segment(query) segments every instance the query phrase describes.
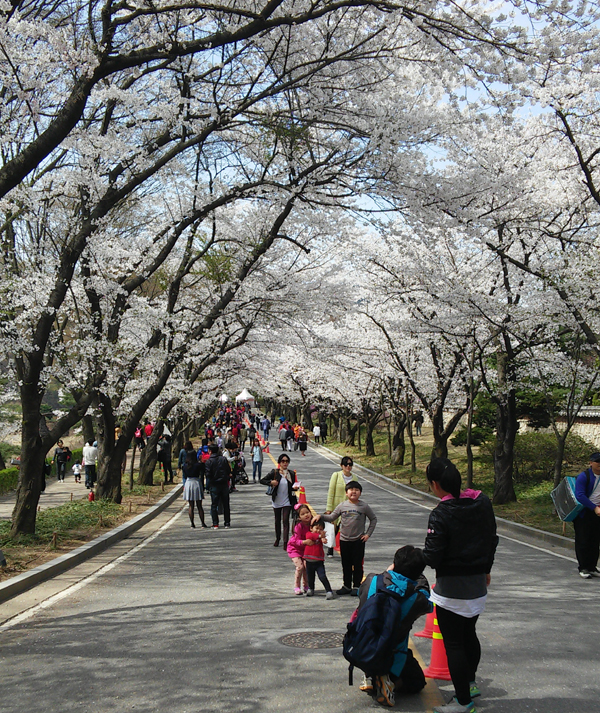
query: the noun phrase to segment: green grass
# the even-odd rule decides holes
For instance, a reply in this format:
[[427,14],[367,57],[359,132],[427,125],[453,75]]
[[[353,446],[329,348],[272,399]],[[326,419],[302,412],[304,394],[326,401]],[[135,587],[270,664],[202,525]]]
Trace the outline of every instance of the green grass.
[[[328,436],[326,445],[342,456],[347,455],[352,456],[355,462],[398,481],[424,491],[428,491],[425,469],[431,459],[432,441],[430,430],[423,428],[424,435],[415,439],[416,453],[416,472],[411,472],[410,461],[410,444],[407,438],[407,447],[404,466],[390,466],[387,432],[378,430],[374,435],[375,457],[366,457],[364,450],[364,432],[361,451],[356,447],[348,447]],[[515,482],[517,502],[504,505],[494,505],[494,510],[497,516],[549,532],[573,537],[573,527],[569,522],[563,530],[563,524],[554,513],[550,492],[553,488],[553,482],[549,479],[538,483]],[[473,487],[483,491],[491,498],[494,488],[494,475],[492,458],[482,449],[474,448],[473,479]],[[448,444],[449,457],[463,474],[463,488],[467,467],[466,448],[453,446]]]

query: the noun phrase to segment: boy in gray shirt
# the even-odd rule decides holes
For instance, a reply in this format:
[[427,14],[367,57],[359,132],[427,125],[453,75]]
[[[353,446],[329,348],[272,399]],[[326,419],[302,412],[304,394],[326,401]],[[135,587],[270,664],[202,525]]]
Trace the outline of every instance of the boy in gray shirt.
[[[375,529],[377,518],[370,506],[359,499],[362,493],[362,485],[356,481],[350,481],[345,488],[347,500],[338,505],[330,514],[323,514],[319,518],[327,522],[333,522],[340,516],[340,550],[343,573],[343,587],[337,591],[338,595],[352,594],[356,596],[363,577],[363,562],[365,550],[365,544]],[[367,517],[370,525],[365,533],[365,526]]]

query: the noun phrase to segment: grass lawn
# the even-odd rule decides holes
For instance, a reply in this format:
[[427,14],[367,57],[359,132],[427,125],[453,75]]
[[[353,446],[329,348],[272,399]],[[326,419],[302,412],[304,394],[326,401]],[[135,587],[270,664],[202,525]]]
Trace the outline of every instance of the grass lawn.
[[[348,447],[328,436],[326,446],[343,456],[347,455],[352,456],[355,462],[400,482],[424,491],[428,490],[425,474],[426,467],[430,460],[433,441],[430,430],[424,427],[422,436],[415,438],[416,464],[416,472],[411,472],[410,462],[411,457],[408,439],[404,466],[390,466],[388,439],[386,431],[375,431],[374,440],[376,456],[366,458],[364,448],[364,429],[362,440],[362,449]],[[553,488],[552,481],[532,484],[515,482],[517,502],[504,505],[494,505],[494,510],[497,516],[549,532],[574,537],[572,523],[566,523],[566,531],[554,511],[550,493]],[[483,491],[491,498],[494,485],[493,463],[489,456],[474,447],[473,487]],[[463,476],[464,488],[467,466],[466,447],[453,447],[449,442],[449,457],[456,465]]]

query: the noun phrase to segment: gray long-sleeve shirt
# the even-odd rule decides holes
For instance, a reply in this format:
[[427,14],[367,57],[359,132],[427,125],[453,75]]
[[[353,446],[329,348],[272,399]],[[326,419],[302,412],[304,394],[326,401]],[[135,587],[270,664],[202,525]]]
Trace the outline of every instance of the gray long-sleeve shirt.
[[[340,539],[344,541],[351,541],[359,539],[364,534],[371,536],[375,528],[377,522],[377,518],[370,506],[360,500],[354,504],[347,500],[338,505],[330,514],[321,515],[322,519],[327,522],[333,522],[340,516]],[[365,534],[365,528],[366,518],[369,518],[369,527]]]

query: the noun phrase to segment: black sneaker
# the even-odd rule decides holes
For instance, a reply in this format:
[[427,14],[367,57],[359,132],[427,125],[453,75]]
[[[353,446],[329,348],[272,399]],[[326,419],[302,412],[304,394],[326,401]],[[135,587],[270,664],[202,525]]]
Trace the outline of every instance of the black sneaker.
[[344,586],[343,586],[335,592],[339,596],[347,595],[351,594],[352,590],[351,588]]

